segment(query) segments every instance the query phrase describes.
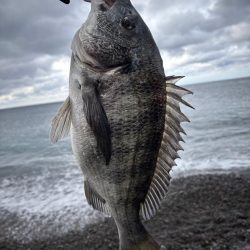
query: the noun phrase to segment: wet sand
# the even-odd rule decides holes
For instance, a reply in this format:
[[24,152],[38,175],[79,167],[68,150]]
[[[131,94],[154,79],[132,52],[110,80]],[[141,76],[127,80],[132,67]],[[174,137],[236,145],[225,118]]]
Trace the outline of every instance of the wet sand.
[[[227,249],[250,250],[250,169],[236,173],[215,175],[202,175],[176,179],[172,181],[170,190],[167,198],[157,215],[150,221],[145,223],[148,230],[155,239],[168,250],[191,249],[207,249],[211,250]],[[118,237],[115,225],[111,218],[107,218],[102,222],[86,226],[83,231],[73,231],[64,235],[39,241],[40,240],[33,241],[28,244],[23,244],[19,242],[1,239],[0,242],[0,249],[19,250],[81,250],[95,250],[118,249]],[[0,231],[5,230],[4,224],[0,224]]]

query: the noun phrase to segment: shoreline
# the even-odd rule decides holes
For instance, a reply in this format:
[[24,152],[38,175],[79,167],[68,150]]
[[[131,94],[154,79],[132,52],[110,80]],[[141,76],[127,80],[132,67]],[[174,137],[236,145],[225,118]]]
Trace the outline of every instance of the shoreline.
[[[148,222],[144,223],[150,234],[156,239],[159,244],[163,245],[168,249],[215,249],[234,249],[245,250],[250,249],[250,169],[240,170],[225,174],[207,174],[176,178],[171,183],[169,192],[165,201],[163,202],[160,210],[155,217]],[[45,240],[34,240],[26,244],[12,240],[7,240],[1,239],[0,244],[0,249],[12,250],[16,249],[21,250],[27,249],[38,250],[42,249],[51,250],[80,250],[84,249],[95,250],[118,249],[118,239],[117,230],[113,221],[111,218],[105,218],[104,220],[94,224],[86,225],[83,230],[73,231],[56,237],[52,237]],[[0,231],[5,230],[0,223]]]

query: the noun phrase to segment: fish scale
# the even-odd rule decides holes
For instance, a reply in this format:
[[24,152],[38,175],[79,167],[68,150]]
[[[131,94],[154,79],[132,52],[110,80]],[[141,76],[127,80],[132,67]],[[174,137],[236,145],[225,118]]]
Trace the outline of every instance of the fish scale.
[[78,164],[81,168],[84,175],[84,185],[87,202],[94,208],[112,216],[117,226],[120,240],[120,250],[149,249],[147,250],[161,249],[155,241],[148,233],[141,222],[141,218],[146,220],[151,218],[158,210],[162,201],[166,196],[171,179],[170,172],[179,156],[177,151],[182,149],[180,143],[183,139],[179,133],[184,133],[180,122],[189,121],[187,117],[181,112],[180,103],[192,107],[181,98],[191,92],[174,84],[183,77],[166,77],[164,73],[163,64],[159,51],[148,28],[132,5],[129,0],[92,0],[90,16],[73,38],[69,90],[69,96],[52,122],[51,137],[53,143],[67,135],[71,126],[72,149]]

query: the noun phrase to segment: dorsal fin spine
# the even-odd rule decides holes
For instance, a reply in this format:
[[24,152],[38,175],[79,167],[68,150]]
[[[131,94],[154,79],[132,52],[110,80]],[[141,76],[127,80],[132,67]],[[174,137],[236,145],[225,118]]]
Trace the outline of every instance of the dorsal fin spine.
[[[164,189],[156,178],[154,179],[157,184],[162,191],[164,193],[165,193],[165,189]],[[164,194],[163,198],[165,196]]]
[[[182,122],[189,122],[189,119],[182,112],[180,108],[180,103],[192,108],[192,106],[182,99],[183,95],[192,94],[192,92],[184,88],[174,85],[178,80],[182,78],[177,76],[172,76],[170,77],[166,77],[166,107],[165,122],[165,126],[160,149],[159,150],[154,175],[151,181],[151,184],[148,190],[148,193],[142,205],[142,212],[143,218],[148,219],[152,217],[155,213],[164,197],[166,196],[171,177],[169,173],[171,171],[172,167],[176,165],[175,160],[180,157],[176,151],[183,150],[182,146],[180,145],[180,141],[184,141],[180,133],[186,134],[181,125]],[[148,212],[145,216],[144,210]],[[152,211],[149,209],[152,208]]]
[[152,189],[156,190],[156,191],[159,195],[160,199],[159,200],[159,203],[161,199],[164,198],[164,192],[161,192],[157,185],[156,185],[155,181],[152,181]]

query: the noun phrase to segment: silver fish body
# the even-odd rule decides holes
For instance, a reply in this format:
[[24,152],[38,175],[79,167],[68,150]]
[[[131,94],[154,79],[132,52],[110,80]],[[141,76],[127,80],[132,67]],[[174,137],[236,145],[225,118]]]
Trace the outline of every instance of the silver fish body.
[[52,141],[56,141],[66,135],[71,127],[72,148],[76,159],[84,174],[85,192],[87,200],[94,208],[111,215],[114,219],[118,229],[120,241],[120,249],[160,249],[158,245],[147,232],[141,222],[141,216],[147,220],[154,215],[165,196],[168,188],[170,177],[169,172],[174,164],[174,160],[178,157],[177,151],[182,148],[179,144],[181,128],[180,122],[187,120],[179,108],[179,102],[185,102],[180,98],[189,92],[173,84],[179,77],[165,77],[161,56],[149,30],[139,15],[129,1],[113,0],[92,0],[92,7],[91,12],[86,22],[75,35],[72,45],[72,54],[70,74],[69,96],[53,122],[51,135]]

